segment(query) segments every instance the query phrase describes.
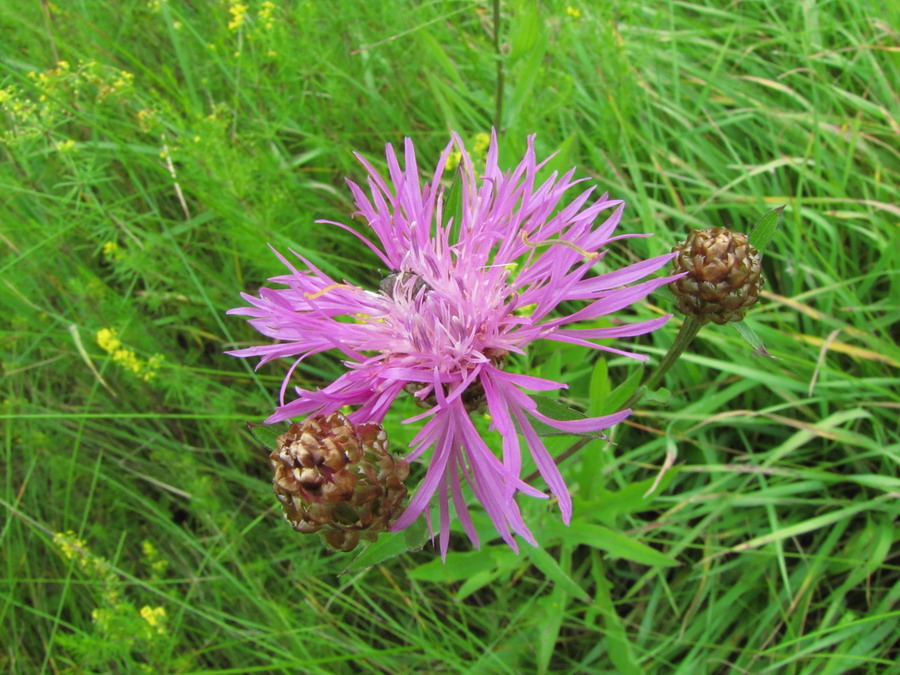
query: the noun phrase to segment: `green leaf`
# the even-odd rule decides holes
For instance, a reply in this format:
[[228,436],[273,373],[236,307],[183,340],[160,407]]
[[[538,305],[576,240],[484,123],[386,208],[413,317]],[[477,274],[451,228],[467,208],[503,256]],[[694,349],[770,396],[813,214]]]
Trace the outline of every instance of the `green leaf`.
[[749,243],[756,248],[761,256],[773,237],[779,225],[781,216],[785,206],[783,205],[767,212],[756,224],[753,228],[749,236]]
[[559,532],[565,541],[576,544],[586,545],[605,551],[611,556],[625,559],[647,565],[655,565],[668,567],[680,565],[677,561],[653,548],[603,526],[576,521],[567,528],[560,528]]
[[409,578],[424,581],[448,583],[463,581],[482,573],[496,570],[496,562],[491,554],[491,547],[479,551],[461,552],[448,552],[445,564],[441,558],[435,558],[412,569],[408,574]]
[[430,538],[425,518],[421,516],[412,524],[402,531],[408,551],[421,550]]
[[455,601],[461,601],[477,591],[491,583],[496,579],[501,577],[507,580],[513,571],[523,567],[522,559],[505,545],[488,548],[494,561],[494,566],[490,569],[472,575],[461,585],[454,597]]
[[251,436],[264,448],[269,452],[277,447],[277,438],[289,429],[290,424],[281,424],[271,425],[259,424],[247,421],[247,429]]
[[754,350],[759,355],[770,358],[774,358],[766,349],[762,340],[745,321],[730,323],[741,336]]
[[597,521],[612,523],[618,516],[647,510],[656,495],[664,491],[679,472],[679,466],[671,468],[662,478],[651,494],[647,494],[654,484],[655,479],[650,479],[630,484],[618,491],[604,491],[601,497],[594,499],[581,499],[579,495],[574,496],[574,510],[579,515],[578,519],[590,523]]
[[611,414],[620,410],[623,405],[631,396],[637,388],[641,380],[644,373],[643,368],[636,368],[628,377],[611,392],[600,408],[599,415]]
[[339,574],[344,574],[364,569],[372,566],[411,550],[421,550],[429,538],[425,517],[420,517],[412,525],[400,532],[381,534],[377,540],[369,545],[353,559],[351,563]]
[[557,587],[586,602],[590,600],[589,596],[581,586],[565,572],[556,560],[544,549],[540,547],[523,546],[523,550],[532,563],[543,573],[546,578],[554,583]]
[[667,406],[671,400],[672,395],[670,390],[662,387],[652,391],[645,391],[641,399],[642,403],[653,405]]
[[596,361],[590,378],[588,412],[590,416],[602,416],[604,403],[609,397],[611,390],[611,383],[608,374],[608,366],[605,358],[599,357]]
[[615,667],[617,673],[624,675],[639,675],[643,672],[632,650],[624,624],[619,616],[614,602],[612,598],[612,585],[605,575],[602,561],[597,551],[592,551],[591,557],[593,562],[591,571],[595,582],[595,597],[591,612],[598,608],[603,620],[606,631],[607,649],[610,659]]
[[521,4],[512,16],[512,24],[509,37],[509,49],[506,67],[510,67],[517,61],[533,52],[540,37],[543,23],[540,19],[537,3],[527,2]]
[[651,296],[654,296],[665,299],[668,303],[673,304],[677,301],[674,295],[667,285],[663,285],[651,292]]
[[535,634],[534,638],[535,642],[536,672],[540,675],[550,672],[550,662],[556,650],[556,646],[563,621],[565,617],[569,599],[564,591],[560,586],[556,586],[551,593],[540,598],[535,603],[538,614],[543,619],[534,625]]
[[403,531],[397,533],[382,533],[375,542],[370,544],[359,554],[351,562],[340,574],[341,575],[362,570],[404,553],[408,550]]
[[449,235],[449,242],[452,244],[458,241],[461,226],[463,206],[463,199],[462,178],[460,170],[457,170],[456,175],[446,195],[442,216],[444,226],[452,219]]

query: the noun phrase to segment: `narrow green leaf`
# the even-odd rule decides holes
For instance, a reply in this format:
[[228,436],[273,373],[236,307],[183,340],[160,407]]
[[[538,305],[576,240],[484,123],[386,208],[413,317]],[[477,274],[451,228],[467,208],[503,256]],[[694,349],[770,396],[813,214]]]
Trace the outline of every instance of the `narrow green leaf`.
[[491,583],[497,578],[508,579],[514,571],[520,569],[524,564],[521,557],[517,556],[508,546],[496,546],[485,549],[490,551],[495,565],[488,570],[470,576],[460,587],[454,597],[456,601],[461,601],[477,591]]
[[632,373],[610,393],[600,410],[600,415],[611,414],[620,410],[623,405],[631,396],[637,388],[645,371],[641,368],[636,368]]
[[377,540],[369,545],[351,561],[347,568],[340,573],[342,575],[368,568],[404,553],[408,550],[404,534],[400,533],[382,533]]
[[777,542],[823,528],[838,521],[850,518],[859,512],[877,508],[888,498],[893,499],[888,495],[876,498],[841,509],[836,510],[790,525],[780,528],[767,534],[756,537],[729,549],[734,552],[746,550]]
[[496,570],[496,564],[489,547],[479,551],[461,552],[449,552],[445,563],[441,558],[437,557],[412,569],[408,574],[409,578],[424,581],[447,583],[463,581],[482,573]]
[[634,513],[646,510],[657,495],[665,490],[679,472],[679,467],[675,466],[668,471],[659,482],[652,494],[647,495],[648,490],[653,486],[655,479],[650,479],[630,484],[618,491],[604,491],[601,497],[595,499],[583,500],[579,495],[575,495],[574,504],[575,511],[579,516],[578,520],[583,520],[588,523],[599,521],[610,523],[619,515]]
[[766,349],[764,343],[745,321],[730,323],[741,336],[754,350],[758,354],[765,357],[774,358]]
[[639,675],[643,672],[635,657],[623,623],[617,612],[611,593],[612,587],[604,572],[601,557],[597,551],[592,551],[592,573],[595,583],[594,607],[598,607],[606,630],[607,650],[610,658],[618,673],[625,675]]
[[667,406],[671,400],[672,395],[671,391],[663,387],[662,387],[652,391],[646,391],[641,398],[642,403],[654,405]]
[[670,566],[678,566],[678,562],[670,557],[646,545],[603,526],[576,521],[568,527],[560,527],[554,531],[566,542],[588,546],[606,551],[610,556],[622,558],[647,565]]
[[523,550],[534,565],[543,573],[546,578],[570,594],[586,602],[591,599],[588,595],[575,580],[566,573],[555,559],[544,549],[540,547],[522,546]]
[[766,212],[753,228],[749,236],[749,243],[756,248],[761,256],[773,237],[779,225],[781,216],[785,206],[783,205]]
[[536,608],[543,619],[534,625],[535,632],[536,672],[540,675],[550,672],[551,659],[556,651],[556,647],[563,620],[565,616],[569,599],[561,586],[557,585],[550,594],[540,598],[536,601]]
[[611,391],[611,383],[608,374],[608,366],[605,358],[599,357],[596,361],[591,376],[589,391],[589,397],[588,412],[590,416],[601,416],[605,402],[608,398]]
[[668,285],[663,285],[651,292],[651,296],[655,296],[659,298],[662,298],[671,304],[675,304],[676,300],[674,295],[669,288]]
[[402,531],[408,550],[421,550],[430,538],[425,517],[420,517],[406,529]]
[[453,598],[458,602],[464,600],[474,593],[490,584],[501,575],[502,570],[496,569],[484,570],[468,577],[460,587]]
[[452,219],[449,235],[449,240],[451,244],[458,241],[461,226],[463,206],[463,199],[462,178],[458,170],[457,173],[446,195],[442,217],[445,225]]
[[264,448],[270,452],[277,447],[277,438],[288,430],[289,425],[285,424],[268,425],[249,422],[246,422],[248,431],[253,438]]
[[532,53],[539,39],[543,24],[540,19],[537,3],[527,2],[521,4],[517,11],[513,13],[509,38],[509,49],[507,61],[507,67],[511,67],[515,62]]

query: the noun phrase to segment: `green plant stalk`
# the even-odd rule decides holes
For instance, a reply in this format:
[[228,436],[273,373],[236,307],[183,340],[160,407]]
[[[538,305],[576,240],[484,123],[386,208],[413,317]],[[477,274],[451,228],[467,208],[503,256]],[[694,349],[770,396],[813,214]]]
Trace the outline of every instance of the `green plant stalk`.
[[[672,345],[644,383],[638,387],[623,407],[623,409],[630,408],[640,400],[646,392],[655,390],[667,372],[698,334],[704,324],[694,316],[687,316],[684,321]],[[559,465],[586,445],[592,438],[584,437],[579,439],[556,458],[555,463]],[[525,479],[525,483],[530,483],[540,475],[536,470]]]
[[702,328],[703,324],[696,316],[687,315],[672,345],[644,383],[640,385],[626,402],[623,408],[630,408],[640,400],[646,392],[655,390],[671,367],[690,344]]

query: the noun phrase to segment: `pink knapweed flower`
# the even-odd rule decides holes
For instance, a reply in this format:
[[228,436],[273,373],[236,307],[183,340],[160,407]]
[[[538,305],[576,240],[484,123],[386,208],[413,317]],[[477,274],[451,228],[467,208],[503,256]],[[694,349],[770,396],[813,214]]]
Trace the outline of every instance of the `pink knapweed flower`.
[[[661,327],[669,317],[599,328],[577,326],[630,306],[672,278],[642,280],[673,258],[668,253],[618,269],[606,270],[604,245],[637,234],[613,236],[625,204],[587,188],[562,207],[562,199],[580,181],[573,179],[574,170],[536,182],[541,163],[536,161],[532,136],[517,168],[506,174],[499,169],[496,136],[492,138],[481,177],[456,134],[441,155],[431,181],[421,182],[412,141],[405,140],[403,168],[392,146],[387,145],[387,178],[360,157],[368,173],[369,192],[348,181],[358,208],[378,242],[345,225],[323,221],[351,231],[392,271],[376,290],[365,289],[331,277],[297,253],[298,266],[279,256],[290,272],[269,280],[286,288],[262,288],[258,296],[242,295],[249,305],[229,312],[250,317],[250,324],[278,343],[229,352],[242,357],[262,357],[261,364],[280,357],[297,357],[281,388],[281,404],[267,422],[356,407],[348,417],[353,423],[381,422],[394,399],[407,390],[429,409],[411,420],[428,419],[413,441],[409,461],[432,449],[425,477],[393,530],[407,528],[427,507],[436,493],[440,508],[440,548],[445,553],[449,541],[450,501],[465,531],[477,546],[478,539],[462,493],[462,478],[468,482],[503,539],[516,549],[513,532],[535,544],[515,500],[518,491],[537,497],[548,496],[522,481],[522,438],[568,524],[573,506],[564,480],[534,426],[534,419],[568,433],[596,432],[622,421],[631,411],[572,421],[557,421],[544,416],[524,390],[542,391],[566,388],[566,384],[512,372],[504,367],[509,354],[523,354],[530,343],[542,339],[581,345],[638,358],[646,357],[592,342],[597,339],[637,336]],[[342,354],[348,371],[322,390],[296,389],[297,398],[285,404],[283,395],[294,368],[306,356],[335,349]],[[442,178],[453,150],[460,154],[461,213],[448,215]],[[502,438],[502,454],[496,457],[474,426],[469,413],[486,404],[492,427]],[[581,301],[581,308],[571,313],[553,314],[564,301]]]

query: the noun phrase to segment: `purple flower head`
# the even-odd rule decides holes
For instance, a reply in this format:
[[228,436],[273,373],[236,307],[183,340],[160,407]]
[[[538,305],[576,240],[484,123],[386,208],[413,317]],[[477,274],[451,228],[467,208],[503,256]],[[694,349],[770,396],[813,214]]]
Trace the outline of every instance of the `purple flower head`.
[[[496,136],[492,137],[483,174],[479,178],[460,138],[456,134],[441,155],[431,181],[421,182],[413,144],[405,140],[403,168],[392,146],[387,146],[387,179],[360,157],[369,174],[369,192],[348,181],[359,211],[376,237],[371,238],[340,223],[331,223],[354,233],[391,269],[378,290],[367,290],[332,278],[298,254],[299,266],[280,256],[290,273],[269,280],[286,288],[261,288],[258,297],[243,294],[248,305],[228,312],[246,316],[261,333],[280,342],[229,352],[241,357],[262,356],[260,364],[281,357],[296,357],[281,389],[281,403],[268,423],[314,414],[328,415],[350,405],[356,408],[348,417],[354,423],[381,422],[395,398],[407,390],[428,410],[408,421],[428,419],[411,444],[410,461],[431,450],[426,476],[393,530],[409,527],[436,495],[440,508],[440,548],[445,555],[449,542],[450,501],[464,529],[477,546],[478,539],[462,493],[462,480],[467,481],[503,539],[516,549],[513,532],[534,544],[515,499],[518,492],[541,498],[548,496],[521,480],[523,440],[568,524],[573,506],[565,482],[534,427],[534,419],[572,434],[608,429],[629,415],[630,409],[602,417],[563,422],[547,418],[524,390],[543,391],[565,388],[567,384],[511,372],[504,368],[507,355],[524,353],[530,343],[541,339],[576,344],[642,359],[646,357],[592,342],[598,339],[637,336],[661,327],[669,317],[603,328],[579,328],[577,324],[616,312],[639,300],[672,278],[642,280],[672,259],[669,253],[612,271],[601,269],[607,243],[634,235],[612,235],[622,216],[624,203],[586,189],[561,208],[561,200],[580,180],[573,180],[574,169],[536,184],[537,174],[545,162],[536,162],[532,136],[519,166],[506,174],[499,169]],[[326,387],[315,391],[296,388],[297,398],[285,404],[283,395],[294,368],[305,356],[330,350],[341,351],[348,371]],[[460,153],[461,215],[448,214],[442,178],[453,149]],[[474,426],[469,413],[486,404],[492,427],[502,437],[502,457],[495,456]],[[582,301],[582,307],[571,314],[553,315],[562,301]]]

